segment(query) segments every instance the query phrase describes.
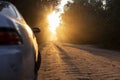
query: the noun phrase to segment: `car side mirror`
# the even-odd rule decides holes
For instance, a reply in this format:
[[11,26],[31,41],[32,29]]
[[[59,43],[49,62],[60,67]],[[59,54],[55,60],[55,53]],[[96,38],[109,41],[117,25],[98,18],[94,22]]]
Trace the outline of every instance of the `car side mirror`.
[[38,33],[41,32],[40,28],[39,27],[36,27],[32,28],[32,29],[34,33]]

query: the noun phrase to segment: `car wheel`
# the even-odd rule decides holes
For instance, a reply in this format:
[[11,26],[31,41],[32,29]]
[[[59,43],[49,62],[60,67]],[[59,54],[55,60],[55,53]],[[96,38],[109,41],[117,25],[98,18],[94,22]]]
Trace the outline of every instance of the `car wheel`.
[[34,80],[37,80],[37,73],[40,67],[41,63],[41,55],[39,51],[38,54],[38,58],[36,62],[35,63],[35,69],[34,67],[35,71],[35,75]]
[[38,54],[38,58],[36,63],[35,61],[35,72],[36,74],[39,69],[41,64],[41,55],[39,51]]

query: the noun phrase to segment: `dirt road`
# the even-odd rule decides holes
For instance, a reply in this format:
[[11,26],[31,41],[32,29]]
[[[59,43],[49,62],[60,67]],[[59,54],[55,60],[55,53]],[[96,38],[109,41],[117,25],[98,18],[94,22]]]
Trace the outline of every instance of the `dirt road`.
[[41,67],[39,70],[38,75],[38,79],[36,80],[120,80],[120,52],[107,50],[95,48],[94,46],[88,45],[76,45],[64,43],[47,43],[45,44],[40,46],[40,48],[42,56],[42,60]]

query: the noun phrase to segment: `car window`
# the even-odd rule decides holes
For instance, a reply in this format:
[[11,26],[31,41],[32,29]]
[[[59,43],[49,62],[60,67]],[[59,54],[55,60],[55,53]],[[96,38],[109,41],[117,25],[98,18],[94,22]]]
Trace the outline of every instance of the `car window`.
[[18,11],[15,6],[9,3],[1,2],[0,3],[0,13],[6,15],[10,16],[15,18],[22,19],[22,17],[20,13]]
[[13,17],[17,17],[17,15],[10,5],[6,3],[0,3],[0,13]]

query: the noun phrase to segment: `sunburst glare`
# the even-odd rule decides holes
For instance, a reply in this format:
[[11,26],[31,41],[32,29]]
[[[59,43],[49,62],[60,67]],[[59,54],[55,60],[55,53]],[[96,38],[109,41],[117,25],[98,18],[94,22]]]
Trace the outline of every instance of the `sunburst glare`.
[[73,0],[61,0],[58,6],[57,5],[54,11],[53,9],[53,12],[48,15],[49,31],[50,29],[51,35],[51,40],[57,40],[57,32],[56,31],[57,29],[60,25],[62,21],[61,16],[64,12],[65,8],[64,10],[66,4],[71,3],[73,3]]

